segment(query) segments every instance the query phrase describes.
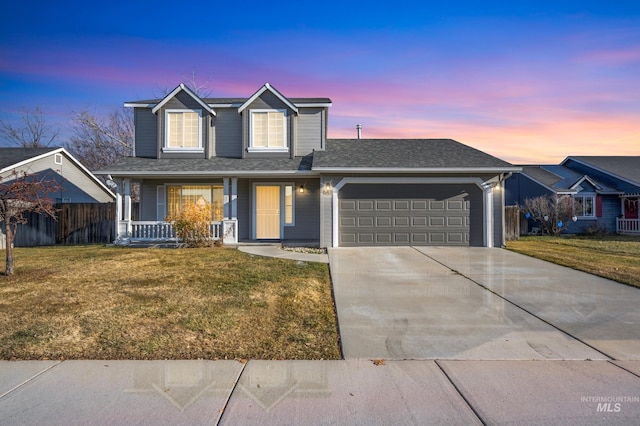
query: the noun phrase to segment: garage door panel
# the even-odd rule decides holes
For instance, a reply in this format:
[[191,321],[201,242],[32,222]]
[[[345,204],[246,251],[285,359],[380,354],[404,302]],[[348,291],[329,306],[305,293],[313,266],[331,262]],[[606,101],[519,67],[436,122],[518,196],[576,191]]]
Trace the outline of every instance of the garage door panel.
[[376,207],[377,211],[391,211],[392,209],[392,201],[390,200],[377,200],[376,203]]
[[391,227],[392,225],[392,217],[377,217],[376,220],[376,227],[382,228],[383,227]]
[[340,226],[343,228],[355,228],[356,226],[356,222],[357,218],[355,217],[349,217],[344,215],[340,217]]
[[409,200],[394,200],[394,210],[397,211],[407,211],[409,210],[410,202]]
[[[339,244],[345,246],[370,245],[469,245],[472,225],[478,228],[478,224],[470,219],[472,207],[482,203],[482,192],[474,185],[387,185],[347,184],[339,193]],[[478,241],[478,231],[472,239]]]
[[362,217],[358,217],[357,220],[358,227],[362,228],[367,227],[373,227],[374,223],[374,217],[369,217],[366,216]]
[[406,227],[410,226],[410,219],[411,218],[407,217],[398,216],[393,218],[394,227]]

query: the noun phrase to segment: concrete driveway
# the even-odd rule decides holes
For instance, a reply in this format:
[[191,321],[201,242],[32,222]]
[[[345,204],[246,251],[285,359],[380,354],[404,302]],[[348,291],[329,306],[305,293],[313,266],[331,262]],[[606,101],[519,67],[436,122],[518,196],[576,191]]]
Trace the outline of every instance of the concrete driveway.
[[500,249],[431,247],[331,248],[329,255],[342,343],[345,358],[487,360],[639,360],[640,354],[640,290],[607,280]]

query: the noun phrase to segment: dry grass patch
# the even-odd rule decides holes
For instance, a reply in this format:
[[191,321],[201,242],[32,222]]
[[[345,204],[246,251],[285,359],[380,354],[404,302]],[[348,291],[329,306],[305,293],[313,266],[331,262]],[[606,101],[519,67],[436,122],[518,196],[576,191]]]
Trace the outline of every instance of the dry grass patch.
[[520,253],[586,272],[633,286],[640,287],[640,238],[615,236],[585,237],[524,237],[517,241],[508,241],[507,249]]
[[231,249],[136,249],[96,246],[16,248],[16,275],[0,278],[0,359],[340,359],[340,353],[328,269],[327,265],[253,256]]

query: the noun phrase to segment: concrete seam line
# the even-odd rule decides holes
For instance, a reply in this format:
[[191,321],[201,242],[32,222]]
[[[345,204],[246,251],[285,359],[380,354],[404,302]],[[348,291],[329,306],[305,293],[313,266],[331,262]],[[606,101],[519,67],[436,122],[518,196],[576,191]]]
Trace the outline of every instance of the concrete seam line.
[[458,387],[447,373],[445,369],[441,366],[438,360],[434,360],[435,363],[460,396],[470,409],[483,425],[487,425],[487,424],[482,417],[476,410],[470,402],[464,395]]
[[234,384],[232,388],[227,397],[223,406],[220,410],[218,418],[215,426],[219,425],[222,419],[226,412],[226,409],[234,392],[238,385],[240,379],[243,373],[246,366],[250,361],[245,362],[247,363],[242,363],[242,367],[237,376]]
[[640,374],[638,374],[624,367],[617,364],[611,360],[606,361],[622,370],[631,374],[639,378],[640,378]]
[[412,246],[417,252],[439,264],[447,268],[453,272],[461,276],[505,301],[523,311],[534,317],[562,333],[574,339],[597,352],[612,360],[616,358],[610,355],[577,337],[528,310],[477,281],[460,272],[453,269],[444,263],[424,253]]
[[61,364],[64,361],[61,361],[48,367],[29,378],[5,392],[1,394],[0,395],[0,399],[6,396],[24,386],[38,377],[55,367]]

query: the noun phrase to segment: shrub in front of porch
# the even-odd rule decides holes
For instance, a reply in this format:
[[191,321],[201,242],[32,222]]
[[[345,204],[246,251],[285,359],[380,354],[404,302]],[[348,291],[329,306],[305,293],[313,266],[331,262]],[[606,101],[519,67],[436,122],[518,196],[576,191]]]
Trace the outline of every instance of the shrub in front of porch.
[[175,214],[169,215],[165,220],[171,223],[175,230],[178,238],[188,247],[205,247],[212,246],[214,242],[210,227],[211,221],[211,206],[206,203],[188,203]]

